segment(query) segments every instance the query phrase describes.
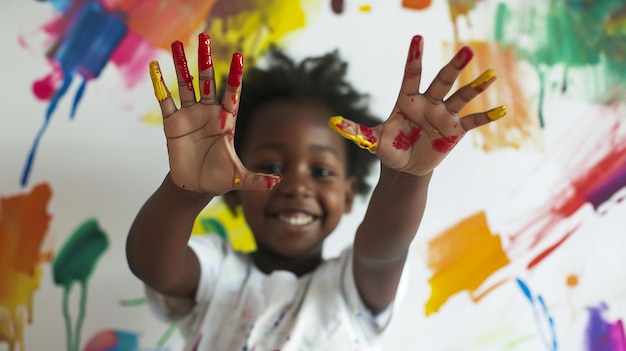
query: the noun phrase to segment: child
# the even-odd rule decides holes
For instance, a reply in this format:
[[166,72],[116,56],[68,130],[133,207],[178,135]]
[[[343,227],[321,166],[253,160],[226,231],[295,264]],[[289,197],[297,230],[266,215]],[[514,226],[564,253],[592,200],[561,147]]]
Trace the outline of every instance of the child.
[[[217,97],[208,35],[200,33],[198,57],[200,98],[198,102],[181,42],[171,44],[180,90],[180,108],[176,107],[161,76],[158,63],[152,62],[150,67],[155,93],[161,107],[171,169],[164,181],[139,212],[128,236],[127,255],[131,270],[145,283],[149,304],[167,319],[179,321],[186,340],[185,350],[374,350],[390,319],[410,244],[420,224],[432,172],[467,131],[504,116],[504,106],[459,118],[458,112],[493,82],[495,75],[489,70],[445,99],[461,69],[472,59],[472,51],[464,46],[440,72],[423,94],[419,92],[421,69],[422,37],[412,38],[399,96],[389,118],[381,125],[369,114],[361,96],[345,81],[346,65],[334,54],[306,60],[298,66],[277,51],[270,54],[271,63],[267,71],[256,68],[246,75],[241,103],[243,64],[241,53],[234,53],[221,104]],[[230,208],[240,205],[257,243],[257,251],[249,255],[235,253],[218,235],[189,237],[196,216],[215,196],[223,195]],[[365,182],[372,154],[380,159],[380,178],[370,198],[367,212],[355,235],[354,244],[335,259],[322,260],[322,243],[338,224],[343,214],[350,211],[355,195],[369,192]],[[353,142],[370,153],[356,148]]]

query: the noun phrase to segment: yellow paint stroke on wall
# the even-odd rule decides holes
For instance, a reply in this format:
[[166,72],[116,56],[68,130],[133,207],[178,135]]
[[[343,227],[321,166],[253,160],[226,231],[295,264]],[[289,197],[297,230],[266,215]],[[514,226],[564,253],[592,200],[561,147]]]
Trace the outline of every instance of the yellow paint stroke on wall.
[[458,43],[452,46],[445,44],[450,57],[464,45],[469,45],[475,53],[474,57],[461,73],[457,82],[458,86],[470,84],[480,73],[493,68],[497,77],[490,87],[466,105],[459,115],[463,116],[472,113],[489,110],[500,105],[507,106],[507,114],[505,118],[473,131],[472,136],[474,145],[486,151],[491,151],[504,148],[527,149],[541,151],[545,148],[537,113],[526,91],[528,84],[524,85],[524,75],[519,66],[513,47],[503,48],[499,43],[482,41],[473,41],[469,43]]
[[234,1],[220,1],[213,8],[206,22],[205,32],[211,36],[212,42],[213,63],[218,77],[228,74],[232,53],[236,51],[242,52],[244,56],[244,68],[253,66],[261,55],[267,51],[272,44],[281,43],[285,44],[286,36],[291,33],[306,26],[306,14],[303,6],[307,3],[317,4],[316,0],[238,0]]
[[472,295],[483,283],[489,276],[499,269],[507,265],[509,261],[502,248],[500,237],[490,231],[484,212],[480,212],[461,221],[431,240],[428,246],[428,267],[434,272],[429,281],[431,288],[431,295],[425,306],[425,314],[429,315],[438,311],[449,298],[462,291],[467,291]]
[[38,288],[42,272],[40,266],[42,259],[48,256],[40,252],[42,243],[48,230],[51,215],[47,211],[47,206],[52,194],[50,187],[44,183],[34,187],[30,193],[0,198],[0,343],[7,343],[10,350],[25,350],[24,341],[24,324],[33,322],[33,295]]

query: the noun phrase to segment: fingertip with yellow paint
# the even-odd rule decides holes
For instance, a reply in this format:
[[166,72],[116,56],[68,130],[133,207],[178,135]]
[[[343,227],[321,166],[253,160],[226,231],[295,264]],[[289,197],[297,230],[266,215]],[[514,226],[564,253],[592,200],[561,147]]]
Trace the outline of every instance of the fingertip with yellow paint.
[[332,129],[343,137],[354,142],[358,146],[371,152],[375,151],[378,145],[378,142],[372,142],[366,139],[363,135],[351,133],[347,130],[351,127],[351,123],[341,116],[334,116],[329,119],[328,124]]
[[169,93],[167,89],[163,80],[162,74],[159,66],[158,61],[154,60],[149,63],[150,75],[152,81],[155,95],[158,101],[163,101],[168,98]]
[[503,117],[507,114],[507,107],[503,105],[490,110],[487,113],[488,118],[492,121],[495,121]]
[[473,88],[481,87],[480,86],[492,80],[496,77],[495,73],[492,69],[488,69],[485,71],[478,77],[473,81],[469,85]]

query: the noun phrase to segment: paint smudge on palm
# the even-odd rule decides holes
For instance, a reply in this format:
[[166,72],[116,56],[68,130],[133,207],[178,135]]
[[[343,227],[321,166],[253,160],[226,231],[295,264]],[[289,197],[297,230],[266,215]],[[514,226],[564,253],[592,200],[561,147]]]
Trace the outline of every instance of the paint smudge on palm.
[[47,208],[53,192],[47,183],[42,183],[34,187],[30,192],[22,194],[0,198],[0,327],[0,344],[7,343],[10,350],[25,350],[24,340],[25,324],[33,324],[33,305],[34,295],[38,288],[42,273],[41,264],[50,260],[52,253],[42,252],[42,245],[48,231],[51,216]]
[[509,261],[502,247],[500,236],[491,232],[484,212],[480,212],[465,219],[443,232],[428,243],[428,267],[434,272],[429,281],[431,288],[431,295],[426,304],[425,310],[426,316],[437,312],[446,301],[454,295],[467,290],[475,301],[480,300],[484,295],[473,296],[481,287],[487,278],[499,269],[507,265]]
[[609,308],[606,304],[602,303],[596,307],[592,307],[588,308],[589,316],[585,337],[585,350],[590,351],[622,351],[626,350],[626,336],[623,321],[619,319],[612,322],[607,321],[605,315],[609,312]]
[[529,63],[535,68],[540,84],[539,109],[540,121],[543,126],[544,121],[542,115],[544,102],[550,97],[546,94],[562,94],[586,101],[604,103],[617,100],[624,101],[626,88],[626,9],[623,0],[599,0],[597,1],[541,1],[517,2],[515,7],[502,3],[498,5],[495,21],[494,37],[496,41],[505,47],[514,47],[518,58]]
[[[67,351],[77,351],[80,347],[80,339],[82,327],[86,313],[87,289],[88,282],[100,258],[109,246],[108,238],[95,219],[88,219],[80,225],[71,235],[59,251],[52,264],[52,270],[54,283],[63,288],[63,315],[65,320]],[[69,297],[73,283],[78,283],[80,287],[80,302],[78,310],[78,316],[74,325],[70,314]]]

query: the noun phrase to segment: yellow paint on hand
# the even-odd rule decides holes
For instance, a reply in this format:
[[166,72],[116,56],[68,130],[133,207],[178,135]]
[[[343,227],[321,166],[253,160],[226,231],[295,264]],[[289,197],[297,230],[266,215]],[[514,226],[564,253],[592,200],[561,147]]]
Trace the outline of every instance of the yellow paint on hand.
[[480,212],[463,220],[434,238],[429,242],[428,267],[434,272],[429,281],[431,288],[431,295],[425,306],[425,314],[429,315],[438,311],[445,302],[454,295],[464,290],[473,295],[486,279],[496,271],[507,265],[509,261],[502,248],[500,236],[491,233],[484,212]]
[[167,89],[163,80],[162,74],[158,63],[155,59],[149,63],[150,75],[152,81],[155,95],[158,101],[163,101],[168,98],[168,93]]
[[495,72],[491,69],[489,69],[485,71],[478,77],[473,81],[469,84],[472,88],[476,88],[490,81],[495,78]]
[[334,116],[329,119],[328,125],[335,131],[343,137],[354,142],[358,146],[371,152],[374,152],[378,146],[378,143],[373,143],[368,140],[364,138],[364,136],[358,133],[358,131],[351,132],[349,129],[356,129],[353,122],[350,122],[344,118],[340,116]]
[[234,181],[233,181],[235,185],[236,185],[240,184],[241,180],[240,178],[234,178]]
[[494,121],[499,119],[503,117],[507,114],[507,110],[506,106],[499,106],[487,112],[487,115],[490,120]]
[[34,293],[39,288],[39,284],[42,274],[41,264],[43,258],[50,258],[50,254],[42,255],[40,248],[48,230],[51,216],[47,211],[47,206],[52,194],[50,187],[44,183],[34,187],[30,193],[0,199],[0,343],[4,342],[9,344],[9,350],[19,349],[24,351],[24,331],[25,323],[32,323]]

